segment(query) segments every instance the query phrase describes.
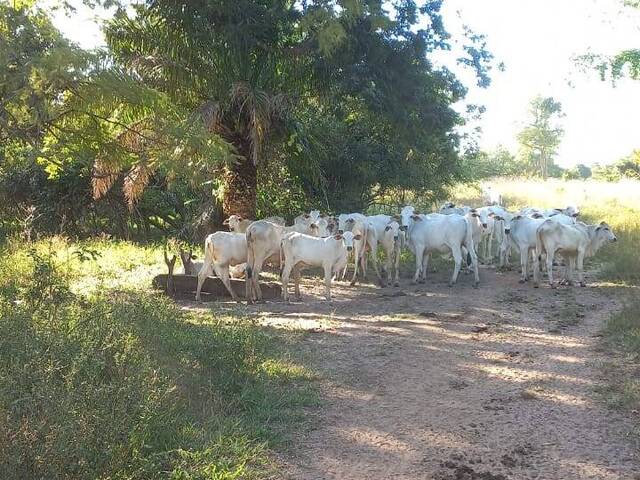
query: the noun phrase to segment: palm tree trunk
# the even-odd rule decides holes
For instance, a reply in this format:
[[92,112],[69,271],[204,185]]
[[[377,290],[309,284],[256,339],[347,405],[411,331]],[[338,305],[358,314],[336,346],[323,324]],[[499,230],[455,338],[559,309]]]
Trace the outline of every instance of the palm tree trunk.
[[245,138],[236,137],[233,143],[241,157],[237,162],[226,169],[225,174],[225,186],[223,198],[223,207],[224,215],[227,217],[233,214],[239,215],[245,218],[254,219],[256,212],[257,178],[257,168],[251,159],[249,142]]

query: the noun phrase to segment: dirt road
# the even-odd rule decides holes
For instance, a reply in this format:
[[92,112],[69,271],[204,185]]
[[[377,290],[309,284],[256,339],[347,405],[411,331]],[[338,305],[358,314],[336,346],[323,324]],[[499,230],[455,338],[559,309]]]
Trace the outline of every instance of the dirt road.
[[626,437],[631,426],[623,415],[607,409],[598,399],[595,389],[602,375],[597,363],[606,353],[597,349],[597,335],[603,321],[617,306],[603,285],[586,288],[533,289],[531,285],[519,285],[517,272],[500,273],[483,268],[481,288],[473,290],[470,277],[462,277],[455,288],[447,287],[448,271],[430,275],[426,285],[413,286],[406,281],[400,288],[336,287],[334,303],[321,302],[320,281],[311,281],[303,291],[304,303],[269,303],[252,307],[264,323],[287,326],[292,324],[315,331],[303,341],[323,376],[324,405],[314,412],[316,429],[297,435],[289,456],[282,460],[286,478],[307,480],[324,479],[469,479],[495,480],[502,479],[640,479],[640,460],[631,440]]

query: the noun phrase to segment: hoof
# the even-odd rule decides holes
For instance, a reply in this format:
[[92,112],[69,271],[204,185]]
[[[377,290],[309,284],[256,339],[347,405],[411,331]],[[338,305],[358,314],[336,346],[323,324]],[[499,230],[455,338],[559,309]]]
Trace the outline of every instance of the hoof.
[[477,289],[479,286],[479,282],[474,282],[473,287],[473,288]]
[[399,282],[395,282],[394,285],[394,287],[399,287]]
[[552,289],[556,289],[558,288],[557,285],[553,284],[550,284],[550,288]]
[[450,288],[454,286],[454,282],[449,282],[448,286],[450,287]]
[[527,281],[526,280],[521,278],[520,280],[519,278],[519,283],[522,284],[523,284]]
[[539,288],[539,284],[535,283],[534,284],[534,288],[537,288],[535,289]]
[[584,282],[579,282],[579,286],[582,287],[586,287],[586,283]]

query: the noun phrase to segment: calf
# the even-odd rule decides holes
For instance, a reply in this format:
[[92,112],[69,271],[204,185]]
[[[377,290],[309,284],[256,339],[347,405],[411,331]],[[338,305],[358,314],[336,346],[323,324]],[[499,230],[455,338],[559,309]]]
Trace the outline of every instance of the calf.
[[454,271],[450,282],[450,286],[456,283],[463,259],[463,246],[470,256],[475,278],[474,286],[478,286],[479,280],[477,258],[473,241],[471,226],[466,218],[459,215],[432,215],[424,217],[414,214],[411,218],[413,223],[408,230],[408,245],[415,255],[416,261],[416,271],[414,277],[414,283],[425,280],[426,275],[428,258],[431,252],[451,253],[455,263]]
[[284,300],[288,302],[288,284],[290,276],[293,270],[295,287],[295,294],[297,298],[301,298],[299,286],[301,269],[308,267],[322,267],[324,271],[325,291],[326,299],[331,301],[331,282],[333,275],[343,269],[347,262],[348,252],[353,249],[353,242],[361,239],[360,235],[356,235],[348,231],[343,233],[324,238],[320,238],[296,232],[284,234],[281,243],[281,263],[283,267],[281,279],[282,283],[282,295]]
[[224,220],[223,225],[228,225],[230,231],[237,233],[245,233],[248,227],[253,221],[249,219],[245,219],[241,216],[235,214]]
[[[571,284],[573,280],[573,270],[577,266],[579,285],[584,286],[584,278],[583,265],[584,259],[593,256],[606,242],[617,240],[607,223],[602,222],[598,225],[587,225],[580,222],[573,225],[567,225],[548,219],[538,227],[536,234],[536,254],[540,260],[542,254],[546,253],[547,272],[550,286],[554,288],[552,268],[554,257],[557,252],[561,253],[568,262],[565,278]],[[534,269],[534,286],[539,286],[539,272]]]
[[[367,217],[368,222],[367,231],[367,245],[370,250],[372,263],[379,283],[384,287],[391,281],[391,265],[395,257],[399,262],[400,238],[400,227],[397,221],[388,215],[381,214]],[[377,249],[379,244],[382,245],[385,256],[385,269],[387,276],[386,282],[380,274],[377,262]],[[399,285],[398,281],[397,262],[396,263],[396,273],[395,286]]]
[[246,297],[248,302],[262,299],[262,294],[259,282],[259,275],[266,261],[267,262],[278,265],[280,261],[280,252],[281,240],[286,233],[295,232],[310,234],[317,236],[318,227],[313,223],[308,226],[301,224],[295,224],[290,227],[281,226],[264,220],[260,220],[252,223],[247,230],[246,234],[247,254],[246,279]]
[[247,261],[247,244],[245,234],[219,231],[207,236],[205,243],[203,265],[198,274],[198,281],[196,295],[196,301],[200,301],[200,294],[203,283],[209,275],[212,267],[215,273],[221,280],[234,300],[238,301],[238,297],[231,287],[229,270],[231,266],[242,264]]
[[[353,213],[349,214],[340,214],[338,217],[338,234],[342,234],[346,231],[351,231],[360,238],[354,242],[353,254],[354,256],[354,272],[351,280],[350,285],[354,285],[356,282],[359,265],[362,270],[362,276],[366,277],[366,257],[365,257],[367,242],[369,221],[367,217],[359,213]],[[346,264],[341,278],[346,276],[347,267]]]

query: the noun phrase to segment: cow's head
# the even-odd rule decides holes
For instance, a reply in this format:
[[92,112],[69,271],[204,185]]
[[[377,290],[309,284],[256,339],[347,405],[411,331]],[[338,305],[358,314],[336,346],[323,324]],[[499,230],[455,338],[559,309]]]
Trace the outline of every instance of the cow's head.
[[596,235],[600,243],[612,242],[616,242],[617,238],[614,234],[610,227],[606,222],[602,221],[596,228]]
[[406,206],[402,208],[399,217],[400,217],[399,222],[401,231],[406,231],[412,222],[411,216],[417,213],[413,206]]
[[243,219],[243,217],[239,215],[232,215],[228,218],[223,221],[223,225],[228,225],[230,229],[231,230],[235,230]]
[[394,220],[390,221],[385,227],[385,236],[388,235],[393,237],[394,241],[397,241],[399,238],[400,226],[398,222]]
[[353,250],[354,241],[360,240],[363,237],[359,234],[354,235],[353,232],[348,231],[341,234],[336,234],[333,238],[337,240],[342,242],[348,252]]
[[501,221],[503,225],[504,233],[509,236],[511,229],[511,223],[513,219],[513,214],[505,211],[501,211],[500,213],[494,213],[493,218],[498,221]]

